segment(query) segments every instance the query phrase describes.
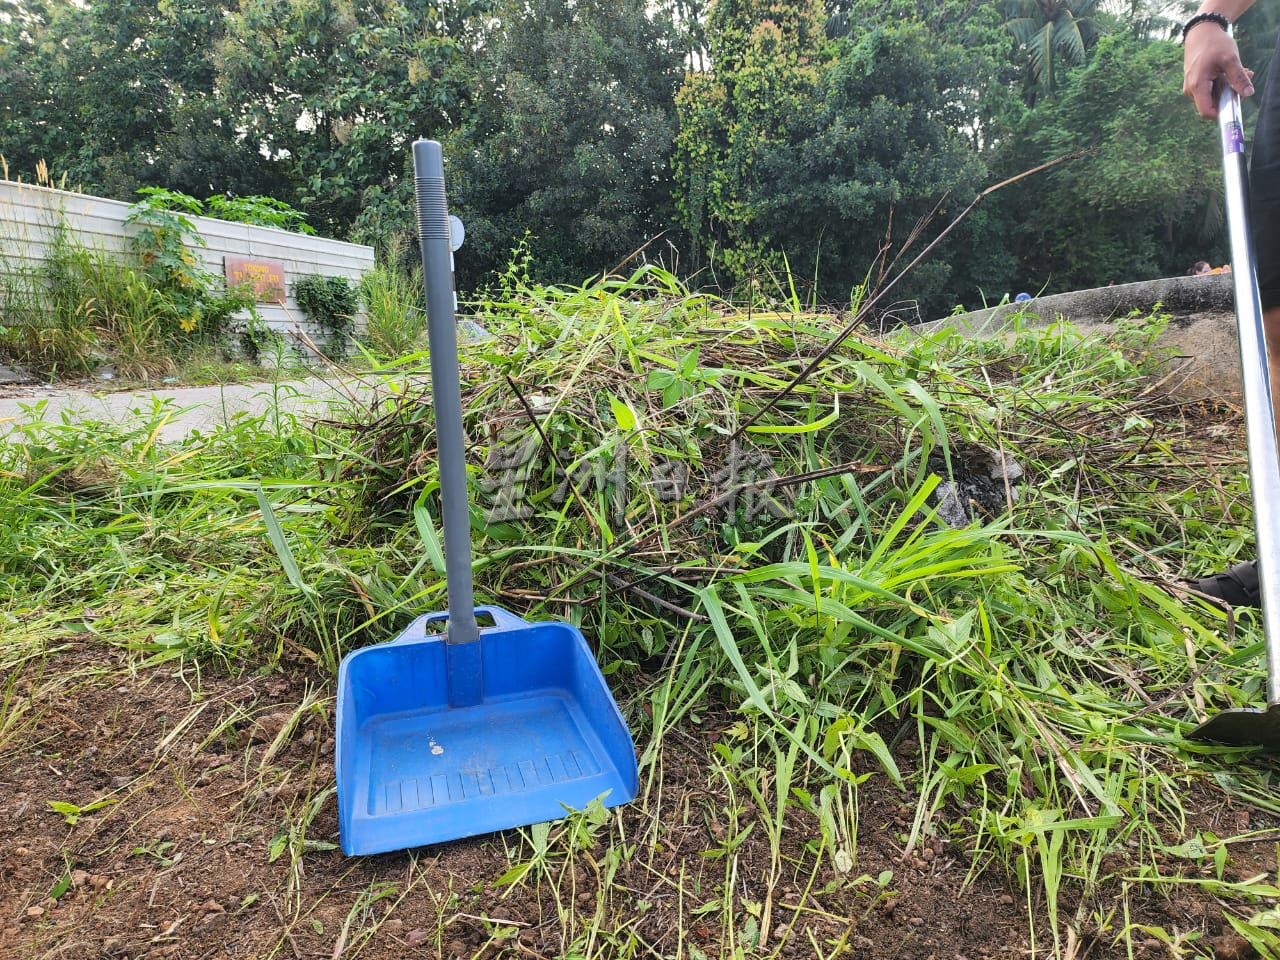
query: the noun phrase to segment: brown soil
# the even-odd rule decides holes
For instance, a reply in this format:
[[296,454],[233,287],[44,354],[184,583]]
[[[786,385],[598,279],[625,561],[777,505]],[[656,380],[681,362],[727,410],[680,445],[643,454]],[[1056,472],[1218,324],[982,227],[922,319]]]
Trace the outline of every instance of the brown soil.
[[[668,735],[659,765],[642,772],[642,795],[598,828],[596,843],[573,850],[561,826],[552,830],[549,857],[512,883],[510,868],[531,861],[531,844],[517,831],[377,857],[345,859],[336,849],[331,693],[282,676],[213,677],[173,664],[141,668],[135,658],[85,634],[17,674],[10,689],[25,712],[0,711],[0,810],[0,956],[54,958],[367,957],[703,957],[758,956],[969,960],[1030,955],[1029,914],[1039,937],[1035,956],[1053,955],[1044,906],[988,857],[933,835],[904,850],[917,799],[874,774],[858,790],[856,864],[839,873],[825,854],[814,864],[818,825],[800,810],[788,811],[779,875],[771,878],[768,836],[748,797],[735,819],[723,777],[711,775],[713,747],[733,718],[725,716]],[[1224,905],[1190,885],[1159,890],[1115,880],[1082,906],[1068,883],[1060,905],[1063,955],[1084,958],[1248,957],[1242,941],[1222,934]],[[1226,835],[1272,825],[1219,801],[1200,811],[1198,827]],[[1228,878],[1276,871],[1275,843],[1233,846]],[[1184,953],[1173,953],[1140,927],[1124,937],[1125,922],[1193,935]],[[50,809],[50,800],[84,806],[104,798],[111,803],[77,817]],[[1121,874],[1130,869],[1123,846],[1108,856],[1103,870]],[[909,768],[913,743],[898,752]]]

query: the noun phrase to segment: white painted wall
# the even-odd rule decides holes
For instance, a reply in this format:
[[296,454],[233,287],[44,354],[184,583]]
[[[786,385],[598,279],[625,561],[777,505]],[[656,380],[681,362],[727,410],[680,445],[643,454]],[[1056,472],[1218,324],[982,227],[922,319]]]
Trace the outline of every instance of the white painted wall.
[[[375,265],[374,248],[271,228],[235,223],[204,217],[191,218],[208,246],[195,248],[211,273],[223,277],[223,257],[228,255],[283,262],[288,296],[284,304],[258,303],[258,312],[271,327],[285,334],[300,328],[321,343],[319,331],[310,327],[293,297],[293,284],[300,277],[311,274],[347,277],[354,282]],[[72,192],[0,180],[0,273],[40,261],[52,243],[54,225],[64,223],[84,246],[128,256],[126,217],[131,204]],[[364,315],[357,317],[357,327],[363,327]]]

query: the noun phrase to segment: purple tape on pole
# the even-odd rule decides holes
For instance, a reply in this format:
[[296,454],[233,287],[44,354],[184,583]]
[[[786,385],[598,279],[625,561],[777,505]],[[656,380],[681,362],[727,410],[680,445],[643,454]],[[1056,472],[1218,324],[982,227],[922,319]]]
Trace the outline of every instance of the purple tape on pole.
[[1241,121],[1233,120],[1223,126],[1224,151],[1229,154],[1238,154],[1244,152],[1244,137]]

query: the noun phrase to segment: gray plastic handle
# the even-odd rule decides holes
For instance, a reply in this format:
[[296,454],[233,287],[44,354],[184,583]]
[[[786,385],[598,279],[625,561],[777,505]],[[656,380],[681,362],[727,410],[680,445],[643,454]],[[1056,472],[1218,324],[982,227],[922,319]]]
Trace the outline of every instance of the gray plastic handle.
[[478,640],[479,631],[474,612],[470,527],[468,506],[466,467],[450,245],[450,227],[445,197],[443,157],[440,143],[421,139],[413,144],[416,202],[426,295],[433,402],[436,422],[447,586],[450,617],[446,640],[450,645]]

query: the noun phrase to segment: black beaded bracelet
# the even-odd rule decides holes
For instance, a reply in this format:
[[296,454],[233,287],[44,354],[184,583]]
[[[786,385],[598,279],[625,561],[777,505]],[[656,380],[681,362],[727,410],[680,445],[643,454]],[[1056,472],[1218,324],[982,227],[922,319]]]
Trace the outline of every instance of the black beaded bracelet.
[[1231,26],[1230,21],[1223,14],[1212,12],[1205,12],[1194,16],[1186,22],[1182,29],[1182,38],[1185,43],[1187,34],[1191,28],[1201,23],[1208,22],[1212,22],[1217,24],[1225,31],[1229,31]]

